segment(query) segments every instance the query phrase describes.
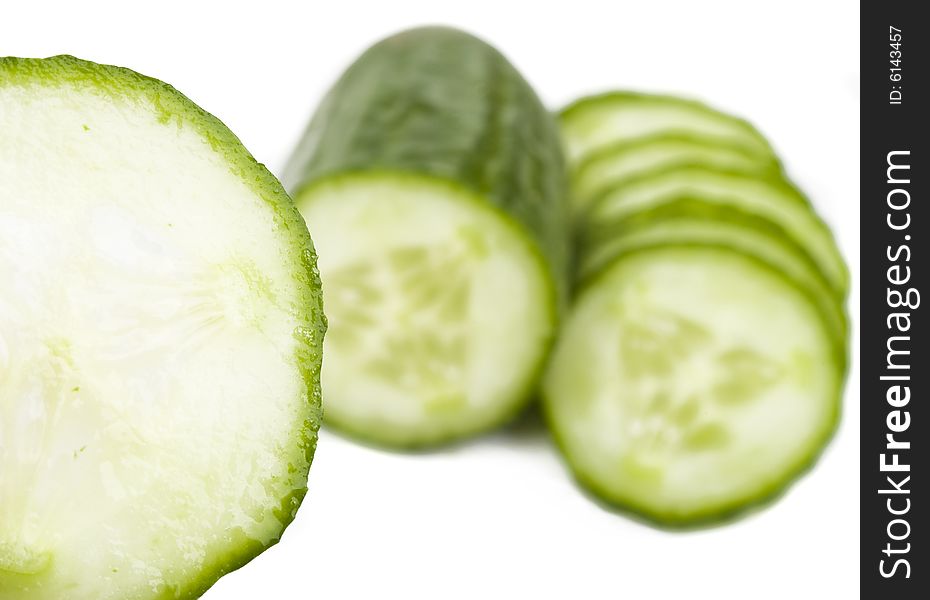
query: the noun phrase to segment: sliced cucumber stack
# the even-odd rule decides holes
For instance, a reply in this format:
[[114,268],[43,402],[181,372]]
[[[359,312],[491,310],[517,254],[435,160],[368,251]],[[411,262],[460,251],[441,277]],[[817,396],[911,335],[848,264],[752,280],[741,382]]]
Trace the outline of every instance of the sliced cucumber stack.
[[563,110],[560,116],[561,129],[567,157],[571,165],[575,167],[598,152],[620,143],[668,134],[677,134],[705,140],[709,143],[737,148],[764,163],[769,163],[776,157],[768,142],[752,125],[741,119],[716,110],[702,103],[673,96],[620,92],[612,92],[581,99]]
[[837,423],[848,346],[845,307],[849,275],[832,236],[805,196],[786,179],[768,142],[746,122],[694,102],[661,96],[618,93],[580,100],[561,114],[562,135],[572,166],[576,293],[544,378],[543,399],[548,422],[575,477],[602,499],[664,525],[687,526],[725,518],[776,495],[817,458]]
[[613,236],[616,229],[625,220],[644,211],[652,210],[684,197],[690,198],[693,202],[716,207],[729,207],[764,219],[780,230],[785,239],[805,249],[830,284],[836,298],[843,299],[848,291],[848,272],[829,229],[811,208],[807,199],[797,189],[782,178],[766,178],[744,172],[715,170],[704,167],[685,166],[671,170],[643,174],[621,186],[608,190],[593,202],[586,216],[581,218],[577,232],[579,239],[589,239],[594,243]]
[[349,68],[325,98],[286,169],[285,178],[320,247],[320,267],[330,328],[325,344],[326,362],[323,372],[327,424],[369,441],[402,448],[447,442],[488,430],[512,416],[530,399],[555,333],[557,313],[567,286],[567,183],[556,123],[521,76],[495,49],[467,34],[446,28],[422,28],[395,35],[372,47]]
[[575,212],[585,208],[588,202],[611,189],[622,187],[630,180],[646,172],[655,172],[688,165],[728,170],[737,170],[762,177],[779,175],[781,166],[773,156],[759,156],[751,154],[736,146],[724,145],[702,137],[680,134],[661,134],[620,142],[593,153],[574,169],[572,196]]
[[846,318],[836,292],[806,251],[770,221],[748,212],[694,200],[688,197],[680,197],[654,209],[642,211],[616,225],[612,231],[605,227],[600,238],[580,247],[579,255],[585,258],[578,266],[578,286],[584,286],[603,271],[609,268],[618,256],[643,249],[673,245],[710,246],[731,249],[757,258],[777,269],[798,286],[810,292],[811,300],[816,303],[834,336],[837,347],[842,351],[847,335]]
[[131,600],[198,597],[221,576],[239,567],[278,540],[303,498],[320,419],[319,373],[324,322],[315,254],[304,222],[277,180],[254,159],[226,127],[168,85],[123,69],[62,56],[44,60],[0,58],[0,469],[0,598]]

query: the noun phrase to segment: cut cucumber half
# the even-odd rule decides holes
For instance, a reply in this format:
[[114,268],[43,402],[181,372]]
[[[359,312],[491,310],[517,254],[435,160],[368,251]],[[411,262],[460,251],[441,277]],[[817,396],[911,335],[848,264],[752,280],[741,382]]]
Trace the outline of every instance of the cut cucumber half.
[[314,250],[304,222],[277,180],[253,158],[226,127],[168,85],[123,69],[61,56],[44,60],[0,58],[0,345],[0,598],[129,600],[197,598],[222,575],[241,566],[278,540],[303,498],[320,419],[319,373],[324,325]]
[[844,300],[848,290],[848,272],[829,229],[816,215],[805,197],[793,186],[781,178],[761,179],[754,175],[736,171],[723,171],[694,166],[687,166],[668,171],[644,175],[618,189],[613,189],[595,200],[580,226],[579,236],[595,243],[616,237],[616,232],[624,220],[636,214],[674,202],[683,197],[712,206],[728,207],[766,219],[779,229],[797,246],[806,250],[829,283],[837,299]]
[[748,153],[740,148],[705,139],[699,136],[676,134],[665,134],[616,144],[594,153],[577,167],[574,172],[572,191],[573,205],[576,211],[582,208],[592,199],[610,188],[618,188],[640,175],[650,172],[656,173],[688,165],[699,165],[711,169],[734,170],[756,174],[761,177],[778,176],[781,167],[773,156]]
[[767,140],[747,121],[716,110],[700,102],[672,96],[626,92],[613,92],[583,98],[564,109],[560,115],[561,131],[569,163],[576,166],[595,153],[615,144],[663,134],[681,134],[701,137],[712,143],[736,147],[765,161],[773,160],[775,155]]
[[599,497],[653,521],[672,526],[686,526],[721,519],[774,496],[815,460],[837,424],[843,368],[835,354],[830,332],[808,295],[768,265],[734,252],[716,248],[670,246],[625,254],[581,293],[566,321],[543,384],[544,405],[549,423],[575,476]]
[[323,372],[327,423],[364,440],[394,447],[415,447],[452,442],[497,427],[530,401],[556,329],[557,314],[567,298],[569,237],[566,169],[556,122],[527,83],[499,51],[465,32],[443,27],[426,27],[401,32],[374,45],[346,70],[323,100],[285,169],[285,178],[321,247],[321,268],[331,326]]
[[480,432],[501,423],[525,404],[550,346],[555,323],[555,295],[544,259],[517,223],[472,194],[448,182],[404,174],[374,173],[328,178],[298,194],[296,203],[309,222],[327,224],[312,232],[321,254],[320,267],[330,327],[325,343],[326,366],[323,372],[327,424],[376,442],[399,446],[414,446],[442,442]]
[[845,362],[848,333],[847,321],[842,303],[837,300],[827,281],[806,252],[788,239],[780,229],[767,220],[726,206],[719,206],[682,198],[654,209],[635,214],[622,222],[612,236],[605,236],[597,243],[587,244],[582,240],[579,252],[580,260],[578,275],[579,288],[584,288],[585,282],[593,280],[623,254],[654,247],[692,245],[728,248],[761,260],[778,270],[807,292],[820,309],[833,335],[837,349]]

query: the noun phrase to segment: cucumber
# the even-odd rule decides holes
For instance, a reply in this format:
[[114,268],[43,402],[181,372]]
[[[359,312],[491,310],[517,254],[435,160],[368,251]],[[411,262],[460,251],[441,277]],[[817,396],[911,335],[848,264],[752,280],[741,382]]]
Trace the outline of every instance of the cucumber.
[[747,121],[718,111],[700,102],[672,96],[626,92],[613,92],[582,98],[564,109],[560,115],[561,130],[568,162],[575,167],[594,154],[612,145],[663,134],[678,134],[701,137],[709,142],[738,148],[764,162],[773,161],[775,155],[767,140]]
[[0,57],[0,348],[0,598],[129,600],[197,598],[221,576],[239,567],[277,541],[302,501],[320,419],[319,373],[324,322],[314,249],[303,220],[279,183],[223,124],[166,84],[124,69],[61,56],[43,60]]
[[748,256],[722,248],[668,245],[624,254],[580,292],[565,323],[543,383],[544,410],[549,424],[575,477],[601,499],[663,525],[679,527],[718,521],[775,496],[815,460],[837,424],[843,366],[833,347],[832,335],[808,294],[776,270]]
[[366,441],[396,447],[415,447],[444,443],[480,433],[503,423],[529,401],[550,347],[567,281],[567,183],[556,123],[518,72],[494,48],[459,30],[431,27],[402,32],[371,47],[347,70],[324,99],[287,166],[284,178],[320,249],[320,266],[330,327],[325,345],[326,363],[322,373],[327,424]]
[[820,310],[834,338],[837,349],[845,362],[846,348],[848,340],[848,326],[843,304],[837,300],[826,279],[806,252],[785,236],[784,231],[765,219],[725,206],[718,206],[682,197],[656,208],[635,214],[624,220],[610,236],[604,236],[599,243],[585,245],[583,240],[578,252],[582,259],[578,268],[578,286],[582,287],[606,269],[621,255],[639,250],[653,247],[693,245],[702,246],[717,246],[732,249],[761,260],[779,271],[808,293]]
[[645,174],[618,189],[612,189],[594,201],[579,228],[579,236],[590,244],[615,237],[617,228],[631,215],[676,201],[682,197],[690,198],[694,202],[728,207],[766,219],[781,230],[792,243],[806,250],[829,284],[835,298],[842,302],[848,291],[848,272],[830,231],[814,212],[806,198],[791,184],[780,178],[761,179],[756,175],[734,170],[728,171],[714,170],[698,166],[686,166],[667,171]]
[[736,170],[764,177],[778,176],[780,169],[778,161],[772,156],[760,156],[748,153],[738,147],[722,144],[693,135],[673,134],[661,134],[656,136],[636,139],[615,144],[594,153],[574,169],[572,192],[573,207],[576,212],[583,209],[591,199],[605,193],[607,189],[621,187],[629,181],[644,173],[668,170],[687,165],[698,165],[712,169]]

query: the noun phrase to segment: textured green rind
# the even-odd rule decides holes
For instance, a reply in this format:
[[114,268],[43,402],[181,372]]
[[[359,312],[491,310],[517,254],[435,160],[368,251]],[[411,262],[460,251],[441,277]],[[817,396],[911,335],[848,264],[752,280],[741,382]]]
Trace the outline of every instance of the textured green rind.
[[[271,512],[282,524],[280,535],[293,520],[306,491],[307,478],[316,447],[322,412],[319,380],[322,358],[322,342],[326,327],[316,252],[304,221],[279,181],[249,153],[238,138],[218,119],[198,106],[170,85],[122,67],[103,65],[65,55],[43,59],[0,57],[0,86],[37,86],[69,88],[110,98],[147,100],[156,111],[160,122],[167,126],[190,127],[200,135],[212,150],[224,158],[231,172],[252,189],[275,213],[274,223],[290,242],[288,259],[295,265],[294,277],[302,292],[292,308],[292,315],[300,323],[293,333],[299,343],[295,357],[306,387],[306,410],[303,422],[294,427],[293,481],[298,487]],[[198,598],[224,575],[245,565],[268,547],[242,536],[241,542],[223,555],[213,557],[198,579],[163,590],[152,598],[179,600]],[[10,597],[4,589],[5,578],[14,584],[25,576],[1,574],[0,579],[0,598]]]
[[[576,124],[588,119],[596,111],[611,105],[636,105],[653,106],[662,105],[678,107],[691,111],[698,115],[705,114],[718,120],[727,122],[743,132],[739,139],[730,136],[719,138],[701,134],[708,142],[740,146],[748,153],[758,156],[763,160],[777,160],[777,156],[766,138],[749,121],[720,111],[698,100],[662,94],[625,91],[609,91],[602,93],[583,97],[566,106],[558,115],[562,133],[566,139],[571,135],[569,130]],[[663,133],[690,135],[694,133],[686,128],[662,129]],[[582,161],[590,156],[593,152],[589,150],[581,155]]]
[[377,43],[348,68],[323,100],[284,171],[283,180],[296,199],[304,186],[329,175],[374,169],[426,175],[455,182],[499,208],[521,223],[545,256],[561,295],[565,294],[568,268],[567,181],[557,124],[521,75],[497,50],[467,33],[443,27],[425,27],[402,32]]
[[[588,242],[581,240],[579,254],[583,257],[594,257],[593,252],[600,247],[609,249],[594,264],[581,262],[578,271],[578,286],[583,289],[626,253],[661,246],[689,244],[716,245],[750,255],[776,269],[806,291],[819,310],[832,333],[843,365],[846,365],[849,339],[848,320],[843,299],[836,298],[829,283],[803,248],[791,240],[780,227],[768,220],[731,207],[710,205],[693,198],[683,197],[659,207],[632,215],[617,226],[611,238]],[[635,236],[647,233],[665,223],[695,224],[701,227],[701,235],[689,235],[686,227],[664,237],[656,236],[647,241],[637,240]],[[779,252],[780,265],[759,253],[758,248],[763,245]],[[733,233],[751,236],[756,246],[750,247],[734,237]],[[608,247],[614,241],[618,242],[612,250]],[[622,243],[626,236],[633,243]]]
[[[553,401],[548,395],[544,385],[541,392],[543,415],[553,439],[576,482],[597,501],[608,509],[623,513],[647,524],[670,530],[690,530],[725,524],[764,508],[785,494],[792,484],[814,467],[836,433],[841,417],[843,392],[847,373],[846,358],[836,354],[834,358],[837,384],[831,400],[832,414],[827,424],[811,445],[812,450],[788,469],[782,477],[761,488],[750,497],[738,499],[699,511],[692,511],[685,515],[656,510],[648,505],[617,498],[607,489],[574,465],[571,454],[561,435],[550,406]],[[778,270],[752,256],[739,254],[744,259],[751,262],[782,280],[814,303],[810,292],[801,287]],[[691,248],[711,248],[715,246],[703,244],[670,244],[657,248],[644,248],[635,250],[623,256],[630,256],[656,251],[664,252],[678,250],[687,252]],[[604,272],[586,283],[576,296],[597,285],[600,279],[606,276]]]
[[[830,283],[830,287],[838,300],[844,301],[848,293],[849,273],[832,232],[816,213],[805,195],[789,181],[778,175],[766,178],[754,173],[737,169],[708,169],[700,165],[688,164],[669,171],[662,169],[642,174],[634,179],[626,180],[622,187],[606,186],[603,193],[591,202],[586,212],[580,216],[576,237],[596,241],[600,236],[611,235],[628,216],[605,218],[598,215],[598,211],[614,203],[622,207],[622,191],[635,188],[646,189],[665,178],[678,178],[685,181],[691,172],[716,178],[720,184],[732,182],[736,186],[740,181],[755,184],[762,183],[782,202],[803,207],[804,211],[798,213],[798,218],[803,217],[812,232],[816,233],[822,245],[823,252],[815,252],[806,238],[798,237],[794,232],[793,223],[777,225],[794,244],[804,249]],[[702,193],[699,187],[695,186],[688,193],[694,201],[724,200],[728,203],[738,205],[740,192],[735,188],[733,193],[723,194],[715,192],[713,200]],[[676,195],[656,197],[651,206],[660,206],[677,199]]]

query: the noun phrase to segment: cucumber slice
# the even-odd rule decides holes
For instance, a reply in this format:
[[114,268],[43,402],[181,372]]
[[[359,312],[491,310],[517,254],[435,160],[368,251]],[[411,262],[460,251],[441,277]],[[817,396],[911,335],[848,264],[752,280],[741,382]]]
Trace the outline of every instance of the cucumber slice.
[[313,232],[321,254],[320,267],[330,326],[325,343],[326,364],[322,378],[327,400],[326,423],[370,441],[397,446],[414,446],[442,442],[481,432],[511,417],[526,403],[551,343],[555,320],[555,297],[546,264],[522,228],[506,215],[464,189],[443,181],[405,174],[369,173],[327,178],[298,194],[297,205],[310,223],[326,224]]
[[726,249],[671,246],[626,254],[581,292],[565,324],[543,384],[544,405],[549,423],[574,475],[600,498],[665,525],[684,526],[721,519],[774,496],[815,460],[837,424],[843,368],[835,354],[831,335],[814,303],[787,279],[764,264]]
[[0,337],[0,598],[127,600],[198,597],[222,575],[241,566],[278,540],[303,498],[320,418],[319,373],[324,325],[314,251],[304,222],[276,179],[258,164],[226,127],[168,85],[123,69],[61,56],[44,60],[0,58]]
[[580,260],[578,281],[580,289],[610,266],[621,255],[652,247],[692,245],[725,247],[759,259],[780,271],[808,293],[820,310],[832,333],[838,350],[845,360],[848,332],[847,320],[842,303],[837,300],[827,281],[806,252],[785,236],[784,231],[765,219],[724,206],[718,206],[682,197],[656,208],[632,215],[619,225],[613,236],[601,238],[598,243],[587,244],[582,240],[579,252]]
[[747,121],[716,110],[700,102],[672,96],[626,92],[613,92],[580,99],[563,110],[560,116],[562,136],[570,164],[577,166],[595,153],[615,144],[663,134],[674,133],[701,137],[712,143],[737,147],[763,161],[772,161],[775,155],[767,140]]
[[568,287],[567,179],[556,123],[520,74],[492,47],[462,31],[429,26],[400,33],[371,47],[343,74],[321,104],[285,170],[286,179],[321,248],[321,268],[330,324],[323,375],[327,423],[367,441],[400,448],[451,442],[496,427],[528,403],[555,333],[557,312]]
[[653,172],[657,173],[688,165],[698,165],[713,169],[736,170],[764,177],[778,176],[781,167],[773,156],[761,156],[746,152],[742,149],[692,135],[664,134],[653,137],[640,138],[610,146],[593,154],[579,165],[574,171],[572,197],[576,212],[586,206],[587,202],[611,188],[621,187],[629,181],[644,173]]
[[780,229],[797,246],[805,249],[829,283],[835,297],[842,301],[848,292],[848,272],[829,229],[814,213],[806,198],[791,184],[781,178],[761,179],[754,175],[736,171],[718,171],[696,166],[688,166],[668,171],[644,175],[618,189],[613,189],[595,200],[579,229],[579,236],[597,245],[602,240],[614,238],[623,221],[635,214],[674,202],[683,197],[712,206],[725,206],[766,219]]

